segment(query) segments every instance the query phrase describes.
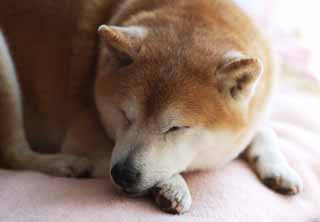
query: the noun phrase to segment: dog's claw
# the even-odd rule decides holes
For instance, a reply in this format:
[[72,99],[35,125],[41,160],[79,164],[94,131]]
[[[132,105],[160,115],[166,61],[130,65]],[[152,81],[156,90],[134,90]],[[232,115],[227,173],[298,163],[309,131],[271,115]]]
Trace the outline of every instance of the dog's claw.
[[301,180],[294,170],[287,166],[283,165],[274,165],[276,166],[269,165],[264,168],[264,174],[261,175],[263,183],[270,188],[279,193],[286,195],[294,195],[298,193],[302,190],[302,185]]
[[175,214],[181,214],[186,212],[190,209],[192,200],[187,186],[182,177],[180,175],[178,176],[173,178],[163,183],[159,184],[155,187],[152,190],[152,194],[154,198],[157,205],[158,205],[160,209],[168,213]]

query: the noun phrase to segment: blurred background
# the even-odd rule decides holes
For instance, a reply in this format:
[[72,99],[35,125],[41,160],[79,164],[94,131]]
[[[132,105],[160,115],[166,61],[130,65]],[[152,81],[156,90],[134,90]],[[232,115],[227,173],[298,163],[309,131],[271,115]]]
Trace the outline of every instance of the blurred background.
[[275,51],[280,57],[282,62],[285,66],[287,68],[298,73],[306,75],[311,78],[320,81],[320,8],[320,1],[316,0],[241,0],[235,0],[238,4],[254,18],[272,42],[273,47]]

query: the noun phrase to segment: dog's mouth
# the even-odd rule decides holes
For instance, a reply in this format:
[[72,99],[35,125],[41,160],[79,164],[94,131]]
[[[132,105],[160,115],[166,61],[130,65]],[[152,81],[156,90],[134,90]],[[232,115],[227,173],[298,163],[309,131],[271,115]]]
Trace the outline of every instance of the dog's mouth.
[[138,197],[146,195],[149,193],[149,189],[141,191],[142,190],[128,189],[122,189],[123,192],[127,195],[131,197]]
[[118,190],[131,197],[136,197],[143,196],[149,193],[149,190],[152,188],[144,188],[144,189],[136,187],[129,187],[131,188],[122,187],[113,182],[115,188]]

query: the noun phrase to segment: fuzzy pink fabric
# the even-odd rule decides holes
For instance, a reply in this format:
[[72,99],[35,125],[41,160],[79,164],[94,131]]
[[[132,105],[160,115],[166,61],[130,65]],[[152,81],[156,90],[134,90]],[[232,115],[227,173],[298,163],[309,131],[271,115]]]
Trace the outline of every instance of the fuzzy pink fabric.
[[304,189],[301,194],[293,197],[286,197],[275,193],[264,186],[244,162],[238,160],[231,163],[223,169],[216,172],[199,172],[190,174],[186,176],[193,198],[193,205],[191,211],[181,216],[173,216],[160,212],[150,199],[146,198],[131,199],[115,191],[108,180],[81,180],[52,177],[31,172],[17,172],[0,170],[0,222],[77,222],[92,221],[97,222],[101,221],[108,222],[164,222],[168,221],[199,222],[213,221],[238,222],[258,221],[263,222],[281,222],[285,221],[296,222],[313,222],[320,221],[320,122],[317,117],[320,112],[319,96],[313,96],[308,93],[298,92],[290,88],[285,88],[277,97],[275,103],[276,111],[273,116],[271,124],[279,135],[281,148],[286,155],[290,163],[302,177],[304,184]]

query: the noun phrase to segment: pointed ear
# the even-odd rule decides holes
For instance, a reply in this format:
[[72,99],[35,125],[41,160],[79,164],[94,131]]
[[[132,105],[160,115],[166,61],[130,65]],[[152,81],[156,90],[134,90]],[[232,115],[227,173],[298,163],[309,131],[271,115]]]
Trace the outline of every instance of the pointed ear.
[[130,27],[123,27],[113,26],[101,25],[98,29],[99,37],[100,35],[101,40],[106,47],[119,59],[125,62],[133,61],[135,57],[138,53],[140,48],[141,48],[142,42],[146,35],[146,29],[142,27],[138,27],[134,26]]
[[224,60],[220,66],[219,66],[216,74],[218,86],[219,91],[229,97],[238,102],[245,103],[249,101],[254,94],[256,86],[260,76],[263,71],[263,66],[258,58],[252,58],[244,56],[239,53],[235,53],[232,57],[228,56],[224,58]]

